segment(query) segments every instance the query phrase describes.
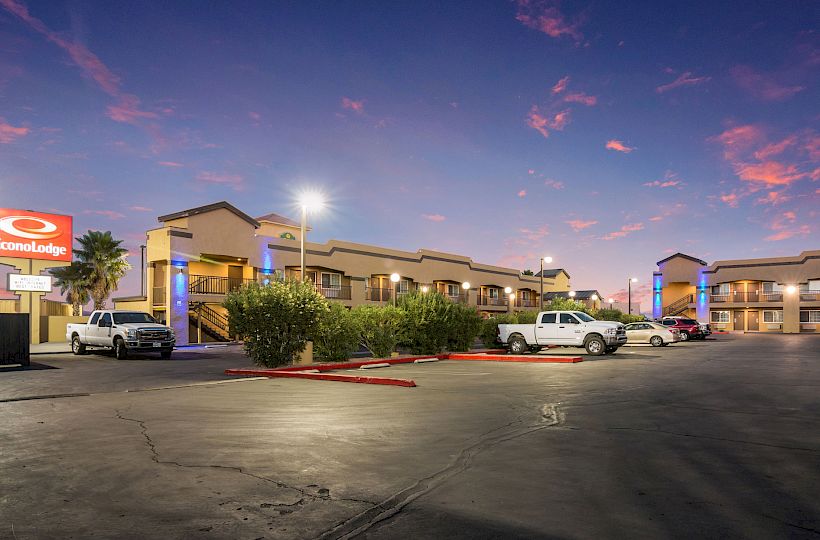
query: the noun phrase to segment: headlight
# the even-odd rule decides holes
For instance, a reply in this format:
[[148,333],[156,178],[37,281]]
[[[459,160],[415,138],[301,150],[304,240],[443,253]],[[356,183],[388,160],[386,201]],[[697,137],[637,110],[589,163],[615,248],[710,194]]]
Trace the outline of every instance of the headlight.
[[128,329],[126,335],[127,339],[134,340],[138,339],[137,338],[137,330],[133,329]]
[[605,332],[607,334],[616,334],[617,332],[617,328],[607,328]]

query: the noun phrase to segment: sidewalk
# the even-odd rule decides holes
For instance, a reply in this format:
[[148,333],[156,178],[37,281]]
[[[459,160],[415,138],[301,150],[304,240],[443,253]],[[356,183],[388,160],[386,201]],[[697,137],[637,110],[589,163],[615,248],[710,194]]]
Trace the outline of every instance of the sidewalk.
[[46,342],[48,343],[34,344],[30,345],[30,355],[53,354],[66,354],[71,353],[71,344],[68,342]]

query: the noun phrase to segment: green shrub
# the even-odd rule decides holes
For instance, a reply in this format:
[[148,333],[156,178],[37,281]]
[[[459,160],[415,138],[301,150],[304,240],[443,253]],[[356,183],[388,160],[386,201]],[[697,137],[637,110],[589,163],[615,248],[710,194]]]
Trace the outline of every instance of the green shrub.
[[614,309],[601,309],[596,312],[593,316],[598,320],[619,322],[622,320],[623,314],[620,310]]
[[624,324],[631,324],[629,323],[644,321],[645,319],[644,315],[635,314],[629,315],[631,314],[622,314],[621,321]]
[[382,307],[367,305],[360,305],[351,310],[352,319],[359,331],[360,343],[376,358],[386,358],[394,351],[402,336],[404,313],[398,308],[389,305]]
[[274,281],[267,285],[252,283],[228,294],[223,304],[228,312],[229,325],[232,331],[243,338],[246,353],[256,364],[271,367],[279,366],[292,362],[295,357],[305,349],[307,341],[314,334],[318,321],[329,309],[328,303],[312,284],[289,280],[281,282]]
[[404,312],[402,339],[401,344],[406,347],[414,354],[436,354],[447,348],[449,331],[447,325],[448,311],[453,304],[439,292],[432,291],[427,293],[414,292],[403,296],[398,302],[399,308]]
[[578,311],[586,313],[590,313],[590,309],[584,303],[567,298],[556,297],[544,306],[544,311]]
[[482,320],[478,310],[474,307],[463,304],[451,303],[448,314],[446,327],[448,331],[447,347],[449,351],[464,352],[469,351],[475,340],[481,332],[482,324]]
[[500,344],[498,341],[498,324],[515,324],[519,321],[515,314],[500,314],[482,321],[481,330],[479,336],[484,346],[488,348],[494,347]]
[[349,359],[360,346],[360,331],[355,318],[345,306],[337,302],[330,302],[328,311],[322,314],[313,337],[314,345],[314,351],[321,360],[332,362],[340,362]]
[[521,311],[516,314],[517,322],[519,324],[534,324],[536,321],[538,313],[537,311],[529,310],[527,311]]

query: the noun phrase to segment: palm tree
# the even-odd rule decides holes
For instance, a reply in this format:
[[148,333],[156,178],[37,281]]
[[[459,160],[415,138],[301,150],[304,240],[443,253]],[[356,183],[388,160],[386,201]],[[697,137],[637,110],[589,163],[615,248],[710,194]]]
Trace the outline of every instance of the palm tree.
[[127,250],[120,246],[122,240],[114,240],[110,231],[103,232],[97,231],[88,231],[84,236],[75,238],[81,246],[80,250],[75,248],[74,253],[80,262],[88,266],[90,270],[90,295],[94,302],[94,309],[104,309],[106,300],[110,293],[118,288],[119,281],[131,267],[126,259]]
[[66,294],[66,299],[73,307],[73,315],[78,316],[82,314],[82,306],[86,304],[90,298],[90,267],[77,261],[73,261],[70,266],[55,268],[49,271],[55,279],[55,285],[59,287],[61,294]]

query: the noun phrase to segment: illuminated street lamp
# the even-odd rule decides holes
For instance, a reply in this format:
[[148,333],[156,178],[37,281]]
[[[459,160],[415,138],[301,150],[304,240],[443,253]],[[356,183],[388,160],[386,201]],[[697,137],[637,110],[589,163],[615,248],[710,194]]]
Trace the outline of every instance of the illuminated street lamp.
[[544,275],[543,277],[544,269],[544,263],[550,264],[554,260],[549,256],[545,256],[540,259],[540,300],[539,304],[541,312],[544,308]]
[[793,294],[796,292],[797,288],[793,285],[788,285],[785,289],[785,291],[789,294]]
[[607,302],[610,304],[610,309],[614,308],[613,307],[614,299],[612,298],[608,298]]
[[471,285],[468,281],[464,281],[461,286],[464,291],[464,301],[465,303],[469,303],[469,291],[471,287]]
[[599,300],[599,298],[597,294],[592,294],[590,298],[592,302],[593,303],[591,307],[594,308],[595,308],[595,302]]
[[427,293],[429,289],[429,287],[425,285],[424,284],[421,288],[421,292],[423,293]]
[[397,285],[401,278],[398,273],[394,273],[390,275],[390,281],[392,282],[393,294],[393,301],[395,307],[397,303]]
[[635,277],[633,277],[628,280],[628,314],[632,315],[631,314],[631,287],[632,283],[635,283],[639,280]]
[[568,295],[571,299],[575,297],[576,296],[576,292],[574,291],[569,291]]
[[301,214],[300,263],[301,271],[300,278],[304,283],[306,274],[305,261],[305,241],[307,225],[307,211],[316,212],[324,207],[324,198],[320,193],[313,191],[306,191],[301,194],[298,202],[301,207]]

